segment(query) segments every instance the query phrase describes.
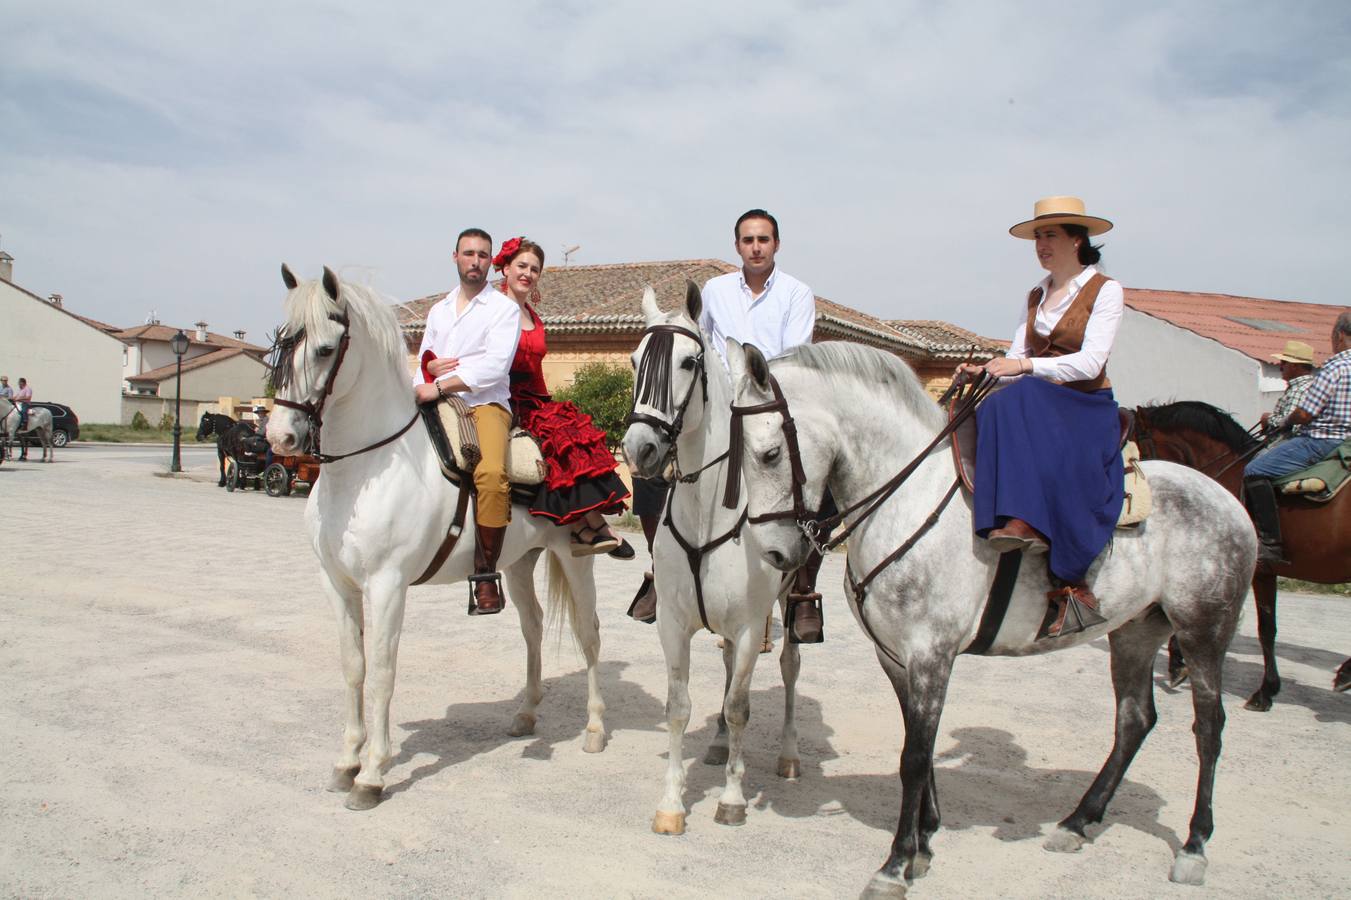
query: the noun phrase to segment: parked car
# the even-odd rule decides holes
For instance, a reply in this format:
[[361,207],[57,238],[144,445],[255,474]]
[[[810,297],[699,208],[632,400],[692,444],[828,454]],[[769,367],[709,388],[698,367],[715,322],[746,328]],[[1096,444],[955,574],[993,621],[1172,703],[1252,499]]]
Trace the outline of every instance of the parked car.
[[[53,442],[56,447],[64,447],[68,442],[79,439],[79,421],[77,416],[71,408],[63,404],[41,401],[33,401],[30,405],[30,410],[40,408],[48,410],[52,416],[53,426]],[[40,442],[36,435],[27,432],[23,437],[23,442],[31,446],[38,446]]]

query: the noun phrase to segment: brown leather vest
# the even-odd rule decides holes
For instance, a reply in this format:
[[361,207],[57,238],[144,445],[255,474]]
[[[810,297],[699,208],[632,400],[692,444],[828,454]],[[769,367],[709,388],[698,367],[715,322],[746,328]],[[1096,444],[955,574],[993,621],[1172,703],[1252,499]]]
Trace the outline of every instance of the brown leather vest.
[[[1081,349],[1087,325],[1101,288],[1109,279],[1098,272],[1081,289],[1049,335],[1044,337],[1035,331],[1035,318],[1044,294],[1040,286],[1029,292],[1025,342],[1029,357],[1038,358],[1056,357],[1077,352]],[[1082,391],[1093,391],[1111,387],[1105,366],[1095,379],[1064,383],[1068,387]]]

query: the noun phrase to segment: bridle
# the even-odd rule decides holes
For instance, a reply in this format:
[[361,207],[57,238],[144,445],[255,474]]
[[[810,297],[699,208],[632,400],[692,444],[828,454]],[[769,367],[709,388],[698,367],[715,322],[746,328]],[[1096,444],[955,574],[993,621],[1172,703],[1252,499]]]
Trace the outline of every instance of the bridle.
[[[337,375],[345,358],[350,342],[350,321],[346,314],[330,313],[328,319],[341,325],[343,329],[336,352],[336,357],[328,373],[321,391],[316,402],[309,400],[299,403],[274,396],[274,404],[303,414],[307,422],[307,449],[311,449],[321,464],[334,462],[368,452],[391,442],[406,433],[417,420],[420,414],[416,408],[410,421],[397,431],[389,436],[355,451],[339,454],[322,454],[320,441],[324,407],[333,390]],[[293,354],[303,334],[303,330],[294,335],[283,338],[279,336],[275,347],[272,368],[275,386],[276,371],[285,361],[282,355]]]
[[[706,357],[707,351],[701,334],[679,325],[658,324],[646,327],[643,335],[650,337],[638,364],[634,388],[634,407],[626,419],[626,425],[645,424],[666,434],[669,446],[666,458],[662,460],[660,470],[664,470],[668,463],[674,463],[677,483],[692,483],[698,480],[700,474],[728,457],[727,451],[709,461],[692,473],[683,473],[680,468],[677,446],[688,406],[694,394],[696,382],[692,380],[680,403],[675,405],[670,370],[674,335],[680,334],[698,343],[699,351],[693,359],[698,371],[698,383],[704,405],[708,400]],[[635,410],[640,403],[665,412],[674,410],[674,416],[669,420]]]
[[[766,376],[774,399],[764,403],[744,406],[732,405],[731,473],[728,480],[727,499],[737,496],[742,449],[744,416],[771,413],[780,413],[791,474],[792,507],[747,517],[751,524],[788,520],[794,522],[812,549],[822,555],[841,544],[889,498],[919,467],[942,441],[948,437],[975,412],[976,407],[998,383],[998,378],[983,372],[978,379],[957,392],[952,416],[931,442],[892,478],[850,506],[825,519],[817,519],[805,502],[804,493],[806,482],[796,424],[777,379],[771,373]],[[851,568],[846,564],[846,574],[858,609],[859,619],[874,644],[902,669],[906,666],[876,637],[863,611],[868,585],[886,568],[905,556],[935,524],[961,486],[961,480],[957,477],[931,513],[909,538],[861,579],[855,581]],[[830,531],[861,509],[860,514],[841,531],[825,541],[818,540],[821,533]]]

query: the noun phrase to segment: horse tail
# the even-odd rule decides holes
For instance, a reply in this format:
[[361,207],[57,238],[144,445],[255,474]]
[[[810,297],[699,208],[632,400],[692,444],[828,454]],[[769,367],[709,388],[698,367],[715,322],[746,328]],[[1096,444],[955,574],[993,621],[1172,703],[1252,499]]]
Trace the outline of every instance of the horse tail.
[[577,613],[575,595],[565,567],[557,553],[551,549],[546,552],[546,574],[548,589],[546,617],[546,628],[556,628],[561,643],[562,632],[566,629],[573,636],[574,646],[580,649],[576,636],[574,625]]

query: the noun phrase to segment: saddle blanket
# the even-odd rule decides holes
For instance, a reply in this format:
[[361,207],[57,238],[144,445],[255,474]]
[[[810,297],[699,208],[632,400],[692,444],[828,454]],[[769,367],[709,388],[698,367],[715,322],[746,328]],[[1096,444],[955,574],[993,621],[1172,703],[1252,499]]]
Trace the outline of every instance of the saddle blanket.
[[1313,502],[1324,503],[1336,496],[1351,480],[1351,439],[1337,446],[1333,452],[1312,466],[1274,480],[1274,484],[1281,493],[1287,495],[1297,494]]
[[[460,398],[452,396],[437,404],[440,422],[454,459],[456,468],[461,472],[472,473],[482,456],[471,408]],[[547,470],[538,442],[522,428],[516,426],[509,433],[507,468],[508,480],[514,485],[538,485],[544,482]]]

